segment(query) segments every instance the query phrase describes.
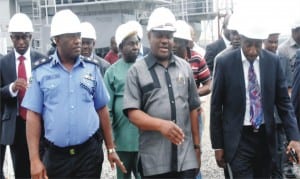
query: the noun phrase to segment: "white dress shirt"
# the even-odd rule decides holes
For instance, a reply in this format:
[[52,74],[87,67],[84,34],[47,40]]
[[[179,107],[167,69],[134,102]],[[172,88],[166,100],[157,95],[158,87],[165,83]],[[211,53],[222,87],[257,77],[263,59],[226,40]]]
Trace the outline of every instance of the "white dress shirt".
[[[250,97],[248,87],[248,73],[250,65],[250,63],[246,58],[241,48],[241,57],[243,67],[244,79],[245,84],[246,98],[246,109],[244,118],[244,122],[243,125],[246,126],[250,126],[252,125],[250,121]],[[256,77],[258,81],[259,86],[261,87],[260,78],[259,58],[259,56],[257,56],[253,63],[254,71],[256,75]],[[264,119],[263,122],[264,124]]]

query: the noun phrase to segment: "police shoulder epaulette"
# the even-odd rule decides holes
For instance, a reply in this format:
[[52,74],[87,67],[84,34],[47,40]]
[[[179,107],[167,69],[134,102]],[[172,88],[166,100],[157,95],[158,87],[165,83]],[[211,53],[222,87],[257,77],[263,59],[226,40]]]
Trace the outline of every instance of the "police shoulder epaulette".
[[51,56],[47,58],[42,58],[39,60],[35,62],[34,61],[33,68],[34,69],[35,69],[40,66],[49,62],[52,61],[52,57]]
[[100,65],[98,60],[97,60],[93,58],[94,59],[86,57],[82,57],[83,59],[83,61],[94,64],[99,66]]

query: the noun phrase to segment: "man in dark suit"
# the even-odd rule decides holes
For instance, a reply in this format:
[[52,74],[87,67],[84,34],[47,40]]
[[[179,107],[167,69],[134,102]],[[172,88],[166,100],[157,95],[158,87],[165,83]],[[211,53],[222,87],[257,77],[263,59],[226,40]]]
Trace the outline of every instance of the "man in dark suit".
[[[2,102],[1,107],[3,109],[1,119],[2,123],[1,128],[1,145],[10,145],[16,178],[30,178],[30,170],[29,157],[26,139],[25,129],[26,119],[26,111],[24,108],[20,108],[20,103],[30,80],[32,65],[38,60],[44,57],[42,54],[33,51],[29,48],[32,36],[33,28],[31,20],[23,13],[17,13],[11,18],[8,29],[14,47],[13,51],[2,57],[0,63],[0,70],[1,98]],[[3,162],[4,156],[1,155],[1,169]]]
[[[300,121],[300,49],[296,51],[296,56],[294,70],[294,76],[292,88],[293,89],[291,95],[292,102],[294,107],[296,116],[298,121]],[[300,125],[298,124],[299,125],[299,129],[300,129]]]
[[216,67],[211,102],[211,119],[210,123],[212,147],[215,149],[215,156],[218,166],[224,168],[235,178],[270,178],[272,165],[276,162],[278,156],[276,155],[277,143],[276,137],[278,130],[276,130],[276,122],[274,118],[274,106],[278,108],[278,113],[282,121],[289,143],[287,150],[294,149],[298,155],[298,162],[300,158],[300,136],[297,123],[288,93],[287,84],[280,63],[279,57],[262,49],[262,39],[266,38],[268,33],[263,31],[260,23],[248,23],[246,27],[239,29],[241,36],[241,47],[220,57],[217,62]]
[[222,27],[222,32],[221,37],[217,40],[206,46],[206,50],[204,58],[205,58],[211,74],[213,74],[214,68],[214,60],[218,53],[222,51],[230,45],[230,30],[228,29],[227,28],[230,16],[231,15],[226,15],[224,18],[223,24]]

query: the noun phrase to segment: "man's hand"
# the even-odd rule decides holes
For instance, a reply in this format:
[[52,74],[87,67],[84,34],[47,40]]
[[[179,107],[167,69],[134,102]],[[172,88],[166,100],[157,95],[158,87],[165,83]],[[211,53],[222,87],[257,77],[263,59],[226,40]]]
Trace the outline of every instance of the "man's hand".
[[215,158],[218,166],[222,168],[225,168],[226,166],[224,155],[224,150],[222,149],[219,149],[215,150]]
[[[294,151],[296,154],[296,158],[297,156],[298,161],[292,161],[294,162],[298,162],[299,165],[300,163],[300,142],[298,141],[290,141],[288,147],[287,145],[287,150],[286,152],[288,155],[289,151],[295,150]],[[291,158],[290,160],[292,160]]]
[[19,78],[13,83],[12,88],[13,92],[15,92],[19,90],[26,90],[27,86],[27,81],[25,79]]
[[177,145],[180,145],[183,141],[184,143],[184,134],[181,128],[176,124],[172,121],[163,120],[163,122],[161,124],[159,131],[168,139],[173,143]]
[[44,165],[41,161],[42,160],[37,159],[37,160],[30,161],[31,165],[30,164],[31,169],[30,167],[31,173],[31,178],[34,179],[48,179],[48,178],[45,166]]
[[127,173],[127,171],[124,165],[123,164],[123,163],[120,159],[117,153],[115,152],[111,153],[108,153],[108,160],[110,163],[112,169],[116,168],[115,167],[115,162],[116,164],[119,168],[120,168],[123,173]]

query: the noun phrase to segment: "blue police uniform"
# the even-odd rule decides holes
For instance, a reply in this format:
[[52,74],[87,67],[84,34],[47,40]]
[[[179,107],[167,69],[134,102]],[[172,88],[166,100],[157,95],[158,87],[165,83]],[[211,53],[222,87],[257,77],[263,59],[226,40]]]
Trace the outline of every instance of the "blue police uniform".
[[96,110],[97,110],[103,107],[108,103],[109,99],[108,93],[105,87],[97,65],[84,61],[82,56],[79,56],[76,61],[73,68],[70,72],[62,65],[56,53],[45,64],[41,61],[38,63],[43,63],[33,70],[29,88],[26,93],[22,105],[26,108],[37,113],[41,114],[44,121],[45,131],[45,138],[53,143],[57,146],[64,147],[83,143],[97,131],[99,127],[99,119]]
[[[32,72],[32,79],[30,79],[30,85],[22,102],[22,106],[37,113],[41,114],[44,124],[45,139],[47,144],[46,147],[46,152],[43,160],[47,169],[48,177],[62,177],[71,176],[71,171],[75,169],[74,163],[85,170],[93,169],[91,176],[100,176],[103,154],[101,143],[99,140],[94,140],[100,128],[100,119],[96,111],[106,106],[109,101],[109,95],[104,84],[96,61],[79,56],[76,60],[72,70],[69,71],[62,65],[56,52],[47,59],[36,62],[35,67]],[[59,156],[64,156],[68,164],[60,163],[61,159],[55,160]],[[76,162],[70,160],[71,154],[73,159],[78,156]],[[85,176],[88,176],[85,172],[80,172]],[[78,167],[75,172],[79,171]]]

